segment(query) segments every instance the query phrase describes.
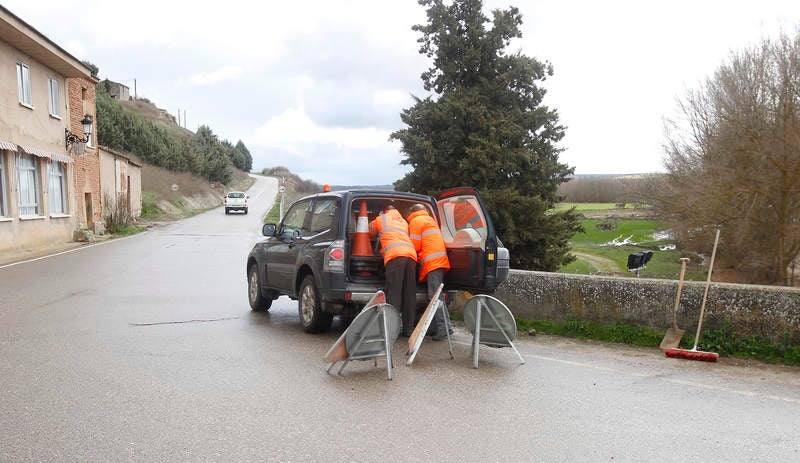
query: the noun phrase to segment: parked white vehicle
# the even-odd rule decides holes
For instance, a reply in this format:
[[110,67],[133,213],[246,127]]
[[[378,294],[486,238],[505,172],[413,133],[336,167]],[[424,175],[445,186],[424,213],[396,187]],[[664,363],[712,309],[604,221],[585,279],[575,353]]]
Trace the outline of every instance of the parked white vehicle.
[[237,191],[232,191],[227,193],[223,203],[225,210],[225,214],[228,214],[232,211],[240,210],[247,214],[248,212],[248,202],[249,196],[243,192]]

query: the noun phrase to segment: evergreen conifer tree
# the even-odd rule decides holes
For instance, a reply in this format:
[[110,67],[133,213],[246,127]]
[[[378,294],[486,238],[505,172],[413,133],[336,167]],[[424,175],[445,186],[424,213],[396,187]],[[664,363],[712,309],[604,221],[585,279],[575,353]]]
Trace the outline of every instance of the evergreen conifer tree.
[[560,149],[555,145],[563,138],[565,128],[559,124],[557,112],[542,104],[545,90],[537,84],[553,73],[551,65],[518,53],[507,55],[506,50],[513,38],[521,36],[522,17],[517,8],[493,11],[492,22],[482,13],[482,0],[419,0],[427,9],[428,24],[413,26],[420,34],[420,52],[433,59],[433,67],[422,74],[423,87],[433,95],[415,99],[415,104],[402,112],[401,119],[409,127],[394,132],[390,137],[401,142],[404,155],[401,164],[410,165],[413,170],[395,184],[395,189],[430,194],[455,186],[473,186],[479,189],[490,210],[495,227],[506,246],[510,249],[514,268],[554,271],[575,258],[569,254],[569,238],[581,229],[574,211],[553,212],[559,184],[567,180],[573,169],[559,162]]

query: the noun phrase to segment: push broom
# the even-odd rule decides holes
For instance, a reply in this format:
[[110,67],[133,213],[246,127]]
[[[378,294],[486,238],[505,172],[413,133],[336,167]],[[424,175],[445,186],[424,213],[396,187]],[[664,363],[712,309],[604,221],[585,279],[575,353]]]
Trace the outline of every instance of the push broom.
[[716,252],[720,232],[717,228],[706,284],[704,294],[701,305],[700,315],[699,319],[693,348],[689,350],[674,348],[665,349],[664,352],[667,357],[710,362],[716,362],[719,356],[718,353],[710,352],[698,351],[697,348],[700,337],[704,314]]

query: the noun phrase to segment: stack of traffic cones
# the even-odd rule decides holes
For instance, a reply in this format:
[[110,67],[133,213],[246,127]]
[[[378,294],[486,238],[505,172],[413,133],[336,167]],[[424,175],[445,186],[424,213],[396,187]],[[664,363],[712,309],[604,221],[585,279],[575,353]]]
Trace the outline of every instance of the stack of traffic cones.
[[352,239],[351,266],[354,275],[358,276],[367,277],[376,275],[379,269],[382,260],[379,256],[375,256],[370,245],[369,228],[369,221],[366,201],[362,199],[356,226],[356,231]]
[[356,232],[353,241],[353,247],[351,257],[371,257],[374,255],[371,249],[369,235],[369,225],[366,200],[361,201],[359,216],[357,217]]

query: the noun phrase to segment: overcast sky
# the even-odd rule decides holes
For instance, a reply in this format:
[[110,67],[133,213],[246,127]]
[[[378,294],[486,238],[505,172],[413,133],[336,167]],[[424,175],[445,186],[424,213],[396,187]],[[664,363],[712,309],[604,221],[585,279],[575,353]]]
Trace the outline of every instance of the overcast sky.
[[[183,2],[141,0],[129,3],[93,0],[2,0],[2,5],[78,58],[95,63],[102,77],[127,84],[139,94],[173,114],[186,110],[189,130],[205,123],[219,136],[234,143],[241,139],[253,154],[253,169],[283,165],[307,180],[341,185],[388,184],[404,176],[399,145],[388,142],[389,133],[404,127],[399,118],[401,110],[412,105],[411,95],[426,96],[419,77],[430,65],[419,52],[412,26],[426,21],[424,9],[413,0],[347,0]],[[676,100],[711,74],[732,52],[785,32],[794,35],[800,23],[800,0],[717,1],[705,0],[638,1],[486,0],[486,11],[517,5],[523,16],[522,37],[511,49],[553,64],[555,74],[543,84],[548,92],[544,103],[559,112],[561,122],[567,129],[561,161],[575,168],[577,174],[662,172],[663,118],[674,114]]]

